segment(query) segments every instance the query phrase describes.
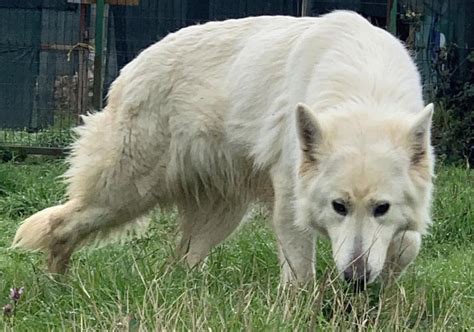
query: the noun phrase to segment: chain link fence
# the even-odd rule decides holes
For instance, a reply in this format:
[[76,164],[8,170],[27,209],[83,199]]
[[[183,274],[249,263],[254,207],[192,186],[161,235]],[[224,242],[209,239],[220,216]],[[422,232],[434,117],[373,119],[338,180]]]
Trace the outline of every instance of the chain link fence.
[[0,148],[13,148],[20,147],[31,153],[59,154],[72,140],[70,128],[80,123],[80,115],[100,106],[109,86],[123,66],[134,58],[140,51],[168,34],[186,26],[213,20],[261,15],[320,15],[335,9],[349,9],[361,13],[376,25],[386,28],[403,40],[412,51],[423,76],[427,98],[433,98],[439,78],[438,72],[433,69],[438,60],[442,49],[448,45],[455,44],[459,53],[458,74],[461,78],[465,73],[465,59],[474,46],[473,0],[325,0],[237,0],[233,1],[219,0],[108,0],[106,5],[95,4],[95,0],[1,0],[0,5]]

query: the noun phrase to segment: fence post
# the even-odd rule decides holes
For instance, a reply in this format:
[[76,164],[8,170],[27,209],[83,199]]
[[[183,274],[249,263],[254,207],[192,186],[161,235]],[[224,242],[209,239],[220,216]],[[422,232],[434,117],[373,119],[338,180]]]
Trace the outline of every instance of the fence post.
[[[79,60],[78,69],[78,82],[77,105],[77,113],[76,124],[80,124],[81,116],[82,114],[86,113],[85,111],[89,105],[88,104],[88,95],[89,91],[88,86],[88,59],[89,49],[81,45],[78,49],[78,56]],[[79,37],[79,42],[84,45],[89,45],[89,34],[88,23],[86,23],[89,11],[88,10],[88,5],[84,3],[80,4]]]
[[301,5],[301,15],[299,16],[311,16],[311,12],[310,3],[308,0],[302,0]]
[[105,0],[97,0],[96,5],[95,30],[95,44],[94,67],[93,95],[93,106],[96,111],[102,110],[103,82],[103,76],[104,72],[103,68],[104,60],[103,62],[104,57],[105,17]]
[[396,27],[397,21],[397,0],[387,0],[387,15],[386,13],[387,19],[386,18],[387,25],[387,30],[393,34],[394,35],[396,35],[397,31]]

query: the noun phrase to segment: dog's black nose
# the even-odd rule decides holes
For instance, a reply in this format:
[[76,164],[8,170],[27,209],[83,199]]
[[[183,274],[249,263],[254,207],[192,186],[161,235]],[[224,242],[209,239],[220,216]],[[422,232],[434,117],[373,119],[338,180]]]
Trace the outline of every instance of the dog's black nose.
[[370,277],[370,271],[369,271],[365,269],[358,269],[351,266],[344,271],[343,275],[346,282],[352,285],[355,292],[364,291],[366,288],[368,281]]

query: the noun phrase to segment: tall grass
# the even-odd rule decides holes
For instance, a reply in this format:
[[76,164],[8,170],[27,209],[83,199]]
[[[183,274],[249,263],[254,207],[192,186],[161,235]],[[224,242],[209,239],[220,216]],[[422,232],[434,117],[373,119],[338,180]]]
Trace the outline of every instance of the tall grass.
[[177,231],[174,214],[155,211],[150,232],[144,237],[123,245],[112,245],[99,250],[75,253],[70,273],[61,279],[52,279],[44,270],[44,257],[40,254],[29,254],[7,249],[16,228],[23,218],[40,209],[60,202],[65,188],[56,178],[65,168],[60,161],[33,165],[0,164],[0,305],[8,302],[9,288],[25,286],[25,291],[16,308],[15,314],[4,318],[0,323],[5,330],[30,331],[55,330],[104,330],[127,331],[172,330],[324,330],[468,330],[474,328],[474,291],[472,281],[474,276],[473,211],[474,188],[472,171],[453,167],[439,167],[434,211],[435,223],[419,258],[395,286],[384,288],[375,283],[366,293],[354,294],[336,278],[328,244],[321,242],[318,251],[317,279],[314,284],[303,288],[279,289],[279,270],[274,238],[266,226],[264,217],[258,215],[227,242],[215,249],[203,268],[190,270],[172,259]]
[[68,126],[63,128],[56,128],[52,127],[47,129],[39,130],[35,132],[29,132],[26,130],[18,130],[0,129],[0,145],[26,146],[45,147],[49,147],[66,148],[73,142],[73,133],[70,127]]

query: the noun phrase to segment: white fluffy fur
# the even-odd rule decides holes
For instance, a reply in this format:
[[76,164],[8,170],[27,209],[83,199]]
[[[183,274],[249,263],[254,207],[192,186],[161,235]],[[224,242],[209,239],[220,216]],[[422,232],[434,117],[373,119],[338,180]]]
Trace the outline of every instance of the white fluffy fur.
[[[105,111],[85,117],[65,175],[69,184],[66,203],[40,212],[26,220],[16,234],[13,246],[49,250],[51,271],[62,271],[74,249],[121,229],[134,226],[134,221],[155,206],[177,205],[183,234],[179,249],[191,266],[197,263],[238,226],[250,203],[258,200],[273,209],[273,226],[279,243],[283,280],[308,280],[314,273],[314,229],[330,237],[337,267],[343,272],[358,255],[365,257],[372,281],[386,265],[404,267],[414,259],[420,246],[419,236],[428,226],[433,162],[429,139],[431,108],[424,111],[419,73],[404,47],[388,33],[371,25],[357,14],[340,11],[318,18],[258,17],[210,23],[180,30],[145,50],[123,69],[111,88]],[[369,205],[379,200],[390,201],[392,207],[383,220],[374,219]],[[338,198],[350,200],[352,212],[344,219],[333,211],[330,200]],[[414,236],[400,237],[408,231]],[[396,250],[403,246],[413,250]]]

